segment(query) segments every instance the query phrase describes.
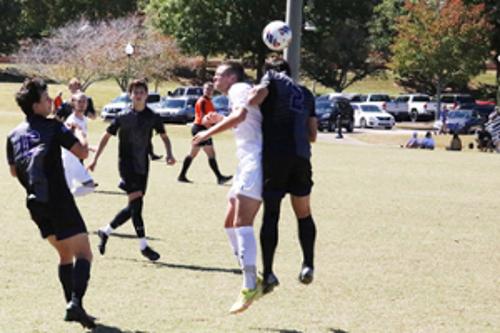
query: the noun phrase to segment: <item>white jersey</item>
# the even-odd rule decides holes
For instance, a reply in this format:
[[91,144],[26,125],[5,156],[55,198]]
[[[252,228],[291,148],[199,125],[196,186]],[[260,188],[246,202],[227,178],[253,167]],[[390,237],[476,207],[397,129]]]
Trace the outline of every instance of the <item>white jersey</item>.
[[251,88],[251,85],[247,83],[237,83],[232,85],[228,92],[228,106],[231,111],[239,107],[244,107],[247,111],[246,119],[234,128],[234,132],[236,141],[237,153],[238,160],[246,159],[251,156],[260,160],[262,149],[262,115],[258,107],[248,105],[248,99]]
[[67,118],[67,119],[65,122],[66,125],[76,124],[82,131],[85,136],[87,136],[88,130],[87,123],[87,119],[84,115],[82,118],[77,117],[74,112]]

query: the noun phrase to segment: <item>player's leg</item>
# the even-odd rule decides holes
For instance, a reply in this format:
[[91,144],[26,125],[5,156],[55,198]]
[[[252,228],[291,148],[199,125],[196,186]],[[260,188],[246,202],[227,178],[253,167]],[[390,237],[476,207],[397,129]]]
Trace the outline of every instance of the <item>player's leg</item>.
[[151,261],[155,261],[159,259],[160,255],[149,246],[146,239],[145,232],[145,228],[143,219],[142,215],[143,205],[144,192],[139,190],[140,191],[135,191],[128,194],[129,206],[131,214],[132,220],[136,234],[139,239],[139,246],[142,254]]
[[238,249],[238,242],[234,224],[235,213],[236,199],[234,198],[229,198],[225,217],[224,228],[229,241],[231,246],[232,252],[235,256],[238,263],[238,267],[241,267],[241,264],[239,260]]
[[181,171],[178,177],[178,181],[183,182],[190,182],[188,178],[187,177],[187,172],[193,160],[197,155],[200,150],[200,146],[192,144],[194,145],[191,146],[191,150],[189,154],[184,159]]
[[68,304],[71,300],[71,296],[73,288],[73,256],[69,249],[63,244],[57,241],[54,235],[51,235],[47,237],[48,242],[55,248],[59,255],[58,277],[63,289],[66,302]]
[[278,223],[280,216],[280,207],[283,196],[282,194],[276,195],[265,195],[263,202],[264,209],[263,214],[263,220],[260,232],[260,239],[262,255],[263,269],[263,293],[270,293],[275,287],[279,285],[279,282],[273,271],[273,264],[275,252],[278,244]]
[[208,158],[209,165],[212,170],[216,176],[218,184],[222,185],[228,181],[233,177],[231,176],[226,176],[222,175],[219,169],[215,154],[215,152],[212,141],[210,138],[209,140],[204,146],[203,144],[203,149]]
[[[101,255],[105,255],[106,245],[109,237],[113,231],[128,221],[132,217],[132,213],[130,203],[128,205],[118,212],[110,223],[102,228],[98,229],[97,233],[99,240],[98,249]],[[126,183],[124,186],[126,187]]]

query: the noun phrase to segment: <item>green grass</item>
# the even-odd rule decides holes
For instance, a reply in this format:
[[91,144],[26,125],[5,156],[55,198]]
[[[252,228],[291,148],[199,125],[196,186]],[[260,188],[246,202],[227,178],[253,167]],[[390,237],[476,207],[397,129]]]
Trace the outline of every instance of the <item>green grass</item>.
[[[284,200],[280,228],[280,238],[275,267],[282,284],[275,292],[254,304],[246,313],[231,317],[227,312],[241,284],[241,276],[229,273],[236,265],[222,227],[228,186],[217,186],[203,154],[195,160],[188,176],[195,182],[188,185],[175,182],[181,163],[171,168],[159,162],[152,163],[148,191],[145,199],[144,218],[151,245],[163,255],[158,264],[150,264],[140,256],[137,239],[124,237],[111,237],[104,258],[95,251],[92,276],[85,303],[89,312],[98,316],[103,325],[96,332],[440,332],[499,332],[500,261],[498,207],[500,192],[499,156],[495,154],[463,153],[411,150],[379,146],[356,146],[319,142],[313,146],[314,186],[312,204],[318,231],[316,254],[316,281],[306,288],[296,281],[301,259],[296,232],[297,227],[288,200]],[[63,297],[57,278],[57,256],[47,243],[41,240],[25,208],[25,195],[16,180],[10,177],[5,163],[0,163],[0,185],[2,233],[0,237],[0,332],[82,332],[79,326],[62,322],[64,311]],[[96,249],[97,238],[93,232],[106,223],[125,205],[126,199],[123,195],[97,193],[76,200],[89,228],[92,248]],[[95,176],[100,191],[118,192],[117,141],[112,138],[98,165]],[[232,134],[223,134],[215,139],[219,163],[224,173],[234,172],[236,165]],[[185,126],[168,126],[176,158],[180,160],[188,152],[190,139],[189,128]],[[20,113],[1,111],[0,116],[0,137],[5,138],[7,132],[22,120]],[[100,120],[90,122],[90,140],[94,145],[106,126]],[[132,225],[128,223],[117,231],[121,234],[133,236]],[[156,136],[154,142],[156,152],[163,152]],[[260,213],[255,224],[261,226]]]

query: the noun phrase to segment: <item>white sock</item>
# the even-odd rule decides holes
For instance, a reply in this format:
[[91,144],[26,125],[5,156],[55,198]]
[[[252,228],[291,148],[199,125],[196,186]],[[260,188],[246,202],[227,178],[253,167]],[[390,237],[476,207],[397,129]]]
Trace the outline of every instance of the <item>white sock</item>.
[[240,266],[242,266],[241,265],[238,254],[238,243],[237,236],[235,230],[235,228],[225,228],[226,233],[228,237],[233,254],[235,255],[238,262]]
[[114,230],[111,226],[111,225],[109,224],[103,228],[101,228],[101,232],[102,230],[108,237]]
[[141,251],[145,249],[148,245],[146,238],[141,238],[139,239],[140,249]]
[[237,236],[240,260],[243,270],[243,288],[252,289],[256,287],[257,272],[256,271],[256,242],[254,234],[253,226],[246,226],[244,227],[235,228],[235,232]]

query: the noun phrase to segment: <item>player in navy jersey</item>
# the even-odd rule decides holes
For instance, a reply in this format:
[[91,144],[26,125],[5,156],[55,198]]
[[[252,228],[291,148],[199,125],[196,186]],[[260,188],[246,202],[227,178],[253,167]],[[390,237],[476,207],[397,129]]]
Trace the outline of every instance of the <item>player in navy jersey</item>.
[[263,167],[263,193],[264,213],[260,236],[263,264],[263,283],[264,293],[270,292],[279,282],[273,271],[273,260],[278,241],[278,225],[281,202],[286,193],[290,193],[292,206],[298,221],[299,239],[303,254],[302,267],[299,276],[299,280],[306,285],[313,281],[314,259],[314,248],[316,233],[316,228],[311,214],[310,201],[310,195],[313,184],[311,162],[311,149],[310,142],[315,142],[317,131],[317,126],[314,97],[308,89],[294,83],[290,76],[290,70],[287,62],[282,59],[267,61],[264,70],[265,75],[249,100],[251,105],[260,104],[262,113],[263,149],[262,157]]
[[67,304],[65,321],[77,321],[87,328],[95,327],[94,318],[86,314],[82,304],[90,276],[92,256],[86,227],[70,191],[67,186],[61,158],[61,147],[65,148],[82,160],[88,156],[88,143],[79,129],[75,129],[74,134],[59,121],[46,118],[51,112],[51,100],[47,92],[47,86],[43,80],[34,78],[26,80],[16,95],[16,101],[26,116],[26,120],[15,128],[8,136],[7,145],[7,156],[11,175],[17,178],[26,191],[27,195],[26,204],[32,219],[39,228],[42,238],[46,239],[58,252],[60,258],[58,273]]
[[166,161],[168,165],[176,164],[173,155],[170,140],[166,133],[163,123],[159,115],[153,112],[146,104],[148,93],[148,88],[145,80],[135,80],[127,87],[132,100],[132,107],[123,111],[111,123],[102,137],[93,160],[89,165],[89,169],[93,171],[100,156],[111,136],[118,134],[119,142],[119,171],[122,181],[120,186],[128,195],[128,205],[120,211],[108,225],[98,230],[100,241],[98,248],[100,253],[104,254],[109,235],[117,228],[131,218],[138,238],[141,252],[145,257],[152,261],[158,260],[161,256],[149,246],[146,239],[143,218],[142,219],[143,197],[146,191],[149,169],[148,153],[150,149],[152,130],[159,134],[164,143],[166,150]]

